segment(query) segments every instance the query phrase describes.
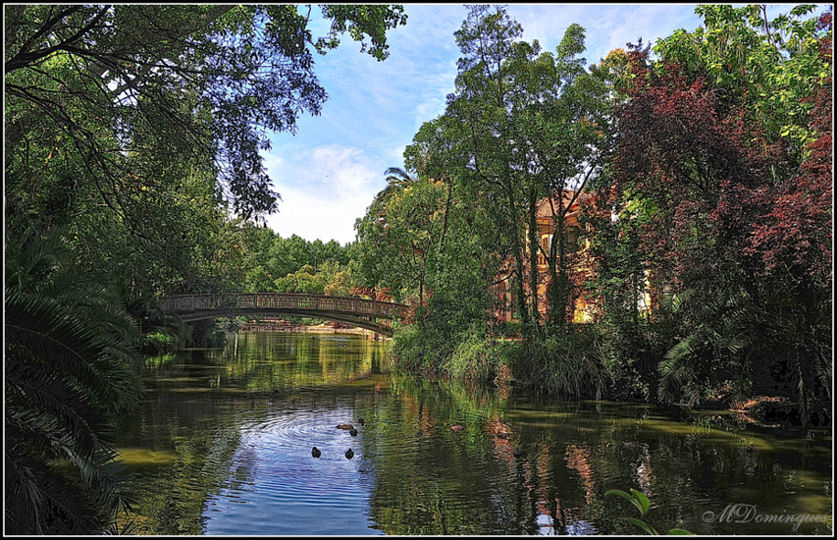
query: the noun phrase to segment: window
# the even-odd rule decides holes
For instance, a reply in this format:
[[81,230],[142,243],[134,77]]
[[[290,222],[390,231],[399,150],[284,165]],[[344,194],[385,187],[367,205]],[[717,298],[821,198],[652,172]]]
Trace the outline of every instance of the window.
[[539,264],[543,265],[547,264],[549,252],[550,252],[553,235],[541,235],[541,246],[543,251],[539,253]]

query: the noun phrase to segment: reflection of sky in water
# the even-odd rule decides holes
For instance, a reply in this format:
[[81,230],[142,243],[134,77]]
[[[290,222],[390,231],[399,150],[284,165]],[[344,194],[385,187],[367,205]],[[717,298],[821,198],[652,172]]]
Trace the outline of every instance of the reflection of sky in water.
[[[566,525],[565,528],[567,535],[594,535],[598,533],[594,526],[589,522],[583,520],[579,520]],[[536,520],[539,535],[556,535],[554,520],[550,515],[541,513],[537,515]]]
[[554,521],[552,517],[546,514],[538,514],[536,518],[536,523],[538,527],[538,533],[541,535],[555,535],[554,526]]
[[597,534],[597,530],[595,528],[590,522],[579,520],[566,526],[566,533],[569,535],[592,535]]
[[[373,485],[370,464],[362,458],[362,432],[352,438],[347,431],[336,429],[335,425],[352,420],[352,410],[339,408],[332,410],[294,411],[278,414],[258,424],[242,427],[242,442],[233,459],[228,479],[219,493],[210,497],[204,508],[205,534],[383,534],[377,530],[369,528],[369,500]],[[313,445],[321,450],[322,455],[318,460],[310,455]],[[343,455],[351,447],[356,455],[350,460]]]
[[[139,478],[138,522],[142,534],[523,534],[572,535],[637,531],[629,525],[612,528],[633,509],[603,496],[608,488],[638,488],[651,497],[656,509],[651,520],[658,528],[681,526],[701,534],[728,532],[781,534],[791,529],[702,522],[699,511],[721,511],[729,501],[752,502],[763,512],[825,512],[831,507],[831,453],[824,442],[698,427],[659,408],[618,403],[571,403],[539,398],[517,387],[509,394],[453,382],[432,382],[423,378],[386,375],[390,360],[381,344],[355,337],[241,333],[236,350],[183,352],[150,362],[145,377],[147,392],[143,406],[119,428],[119,446],[133,462],[132,472]],[[360,430],[356,438],[335,426],[350,421]],[[803,524],[803,532],[824,532],[825,528]],[[310,456],[313,445],[323,451],[319,460]],[[356,455],[350,461],[343,456],[350,446]],[[358,416],[366,417],[365,427],[355,423]]]

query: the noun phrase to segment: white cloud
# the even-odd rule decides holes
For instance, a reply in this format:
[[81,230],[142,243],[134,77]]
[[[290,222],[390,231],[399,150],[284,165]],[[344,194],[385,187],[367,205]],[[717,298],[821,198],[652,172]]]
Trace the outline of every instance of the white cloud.
[[[302,115],[297,134],[281,133],[273,135],[273,150],[265,156],[265,163],[282,197],[278,214],[268,217],[269,225],[285,237],[295,233],[305,238],[335,239],[344,242],[354,239],[354,220],[363,215],[377,192],[385,186],[384,171],[389,166],[403,166],[403,152],[422,123],[431,120],[444,111],[446,95],[453,90],[459,51],[453,35],[467,14],[467,8],[461,5],[435,5],[407,4],[408,25],[387,32],[391,55],[384,63],[358,52],[359,45],[346,35],[337,49],[316,58],[316,73],[329,95],[320,116]],[[609,51],[641,36],[646,43],[670,34],[678,27],[693,29],[700,23],[692,5],[606,5],[509,4],[508,13],[523,25],[525,40],[539,39],[545,50],[554,51],[568,26],[575,22],[586,28],[587,56],[589,63],[596,62]],[[320,24],[316,31],[327,32],[327,25]]]
[[372,159],[361,148],[339,145],[326,145],[284,153],[285,158],[273,158],[266,160],[269,172],[282,199],[279,203],[279,213],[267,217],[267,224],[284,238],[296,234],[309,240],[320,239],[324,241],[331,239],[344,243],[354,240],[354,224],[356,219],[363,216],[374,195],[384,186],[382,171],[377,170]]
[[554,51],[570,24],[577,23],[584,27],[587,49],[584,55],[590,63],[596,63],[612,49],[625,47],[628,42],[636,43],[640,36],[644,43],[654,43],[658,38],[669,35],[677,28],[682,27],[692,30],[699,24],[699,19],[694,13],[695,4],[617,5],[510,5],[509,11],[523,26],[525,40],[539,39],[544,50]]
[[407,145],[401,145],[392,149],[389,154],[388,157],[392,159],[394,163],[400,163],[404,159],[403,155]]

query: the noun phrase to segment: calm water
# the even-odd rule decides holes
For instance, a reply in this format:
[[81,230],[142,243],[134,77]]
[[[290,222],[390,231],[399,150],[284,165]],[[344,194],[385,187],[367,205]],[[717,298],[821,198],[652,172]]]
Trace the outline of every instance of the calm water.
[[[831,518],[831,435],[816,433],[780,437],[748,431],[732,417],[706,413],[692,415],[637,404],[546,401],[518,388],[466,388],[456,383],[434,382],[392,372],[386,344],[352,336],[243,333],[224,350],[194,350],[148,359],[145,374],[146,398],[139,411],[120,425],[118,447],[136,493],[134,512],[128,517],[139,534],[578,534],[642,532],[619,518],[640,516],[625,500],[603,495],[609,489],[639,489],[650,497],[653,507],[645,520],[661,531],[680,526],[698,533],[794,533],[792,523],[763,523],[767,515],[826,514]],[[830,524],[802,523],[800,533],[830,534]],[[755,505],[741,508],[725,523],[718,519],[728,504]],[[352,422],[360,433],[355,437],[335,426]],[[314,445],[323,452],[318,460],[310,454]],[[354,458],[343,455],[351,447]]]

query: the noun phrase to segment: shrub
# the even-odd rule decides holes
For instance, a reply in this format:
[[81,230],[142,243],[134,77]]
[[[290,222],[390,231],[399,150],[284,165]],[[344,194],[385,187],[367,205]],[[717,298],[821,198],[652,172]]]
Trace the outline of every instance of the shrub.
[[514,349],[509,348],[503,353],[508,357],[514,376],[522,382],[539,390],[577,399],[599,397],[607,386],[608,376],[596,353],[596,336],[595,329],[586,325],[573,325],[563,328],[560,333],[546,337],[538,336],[531,341],[519,344]]
[[179,341],[176,337],[168,333],[160,331],[156,331],[145,335],[142,339],[140,348],[143,353],[154,354],[162,354],[176,349]]
[[478,381],[490,381],[495,377],[501,362],[500,352],[494,338],[488,336],[484,325],[473,324],[463,333],[450,358],[442,365],[442,369],[454,378]]
[[420,322],[408,325],[398,326],[394,330],[392,352],[398,362],[399,366],[411,370],[435,369],[438,365],[434,361],[433,348],[428,346],[429,341],[433,341],[432,336],[427,336]]

